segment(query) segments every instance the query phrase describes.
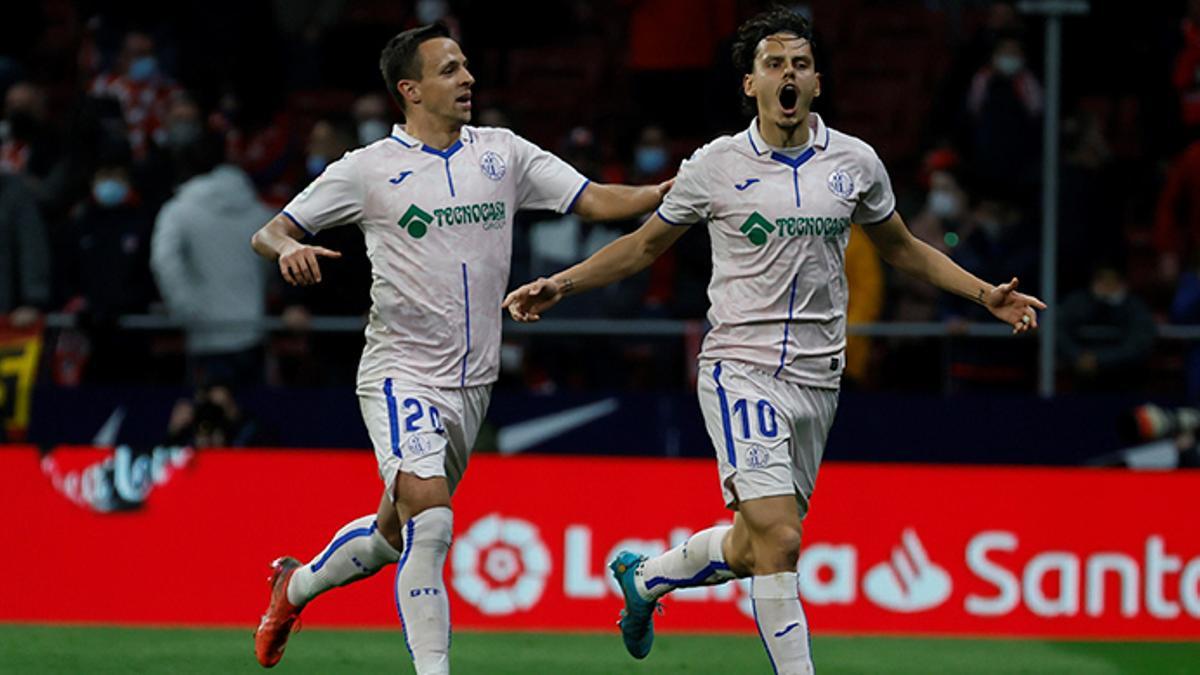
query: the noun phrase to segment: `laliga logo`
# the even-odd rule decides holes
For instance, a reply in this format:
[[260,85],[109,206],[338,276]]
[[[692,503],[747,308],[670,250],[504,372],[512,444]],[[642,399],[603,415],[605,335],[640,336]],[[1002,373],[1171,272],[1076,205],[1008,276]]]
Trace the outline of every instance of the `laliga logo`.
[[922,544],[914,531],[910,527],[902,532],[902,545],[893,548],[890,562],[885,561],[868,570],[863,582],[863,589],[868,598],[881,607],[894,611],[907,613],[926,610],[942,604],[948,597],[951,591],[951,581],[947,572],[930,561]]
[[538,602],[543,593],[552,567],[549,553],[541,539],[535,526],[524,520],[491,514],[475,522],[455,543],[452,554],[453,587],[462,598],[486,615],[501,616],[528,610]]

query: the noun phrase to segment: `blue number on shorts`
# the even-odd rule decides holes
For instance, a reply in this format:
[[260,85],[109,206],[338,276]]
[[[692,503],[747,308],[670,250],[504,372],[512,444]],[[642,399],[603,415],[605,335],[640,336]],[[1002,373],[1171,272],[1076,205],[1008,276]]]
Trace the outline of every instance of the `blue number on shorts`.
[[739,399],[734,404],[732,408],[734,416],[740,414],[742,425],[742,438],[747,439],[751,438],[751,433],[750,424],[747,412],[747,403],[745,399]]
[[429,405],[428,407],[430,422],[435,432],[442,433],[445,431],[440,418],[440,413],[437,407],[433,405]]
[[[758,421],[758,431],[763,438],[775,438],[778,434],[778,427],[775,410],[768,400],[758,400],[756,405]],[[733,404],[732,409],[734,416],[740,415],[741,421],[742,438],[751,439],[751,424],[748,412],[748,402],[744,399],[739,399]]]
[[757,406],[759,429],[762,436],[766,438],[773,438],[777,436],[778,432],[778,427],[775,410],[768,400],[759,400]]
[[403,401],[403,405],[406,411],[411,411],[405,420],[405,430],[409,432],[418,431],[417,423],[423,415],[423,409],[420,401],[414,398],[408,398]]

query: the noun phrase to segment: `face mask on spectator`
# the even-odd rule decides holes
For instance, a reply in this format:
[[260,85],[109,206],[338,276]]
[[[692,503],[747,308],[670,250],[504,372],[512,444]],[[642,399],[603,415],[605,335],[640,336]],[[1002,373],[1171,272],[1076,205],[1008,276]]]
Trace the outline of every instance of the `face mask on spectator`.
[[107,178],[96,181],[93,187],[93,195],[97,203],[103,207],[109,208],[117,206],[124,202],[128,194],[129,189],[126,183],[118,179],[111,178]]
[[321,174],[327,166],[327,159],[321,155],[315,154],[307,156],[306,165],[306,169],[310,177],[315,177]]
[[635,165],[640,173],[648,175],[656,174],[664,169],[668,161],[667,151],[661,147],[651,146],[638,147],[635,151]]
[[170,125],[167,129],[167,138],[166,142],[169,147],[177,148],[185,146],[197,140],[201,135],[201,128],[199,124],[194,122],[178,122]]
[[939,218],[953,218],[959,215],[961,211],[961,205],[958,196],[953,192],[949,190],[939,189],[930,190],[928,197],[928,208],[933,214]]
[[1002,237],[1006,228],[1004,224],[999,220],[992,218],[980,218],[977,222],[979,228],[992,240],[997,240]]
[[444,18],[448,12],[448,4],[443,0],[419,0],[416,5],[416,16],[420,24],[431,24]]
[[1019,56],[1008,54],[994,56],[993,63],[993,67],[1004,76],[1011,77],[1018,73],[1024,67],[1023,59]]
[[1111,306],[1120,306],[1125,300],[1127,292],[1123,290],[1118,292],[1106,293],[1094,293],[1097,300]]
[[375,119],[370,119],[359,123],[357,131],[359,144],[366,145],[389,136],[389,126],[383,121]]
[[152,78],[157,72],[158,67],[156,58],[153,56],[144,56],[136,59],[130,64],[128,74],[131,79],[137,82],[144,82]]

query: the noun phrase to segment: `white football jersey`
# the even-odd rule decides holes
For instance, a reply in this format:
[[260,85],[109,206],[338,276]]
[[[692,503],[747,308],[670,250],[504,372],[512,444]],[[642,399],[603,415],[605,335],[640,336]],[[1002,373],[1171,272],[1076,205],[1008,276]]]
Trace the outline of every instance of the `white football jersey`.
[[331,165],[285,207],[283,214],[311,235],[337,225],[356,224],[362,229],[372,269],[372,302],[358,377],[359,387],[390,377],[398,381],[438,387],[467,387],[493,383],[498,377],[502,301],[510,273],[513,216],[518,209],[571,210],[588,181],[567,163],[506,129],[463,127],[459,140],[442,152],[426,146],[396,125],[391,136],[349,153]]
[[657,212],[669,224],[688,225],[707,220],[711,238],[713,271],[708,289],[710,330],[704,341],[701,362],[732,360],[750,364],[785,380],[816,387],[838,388],[844,363],[845,325],[848,292],[844,269],[844,250],[849,240],[851,222],[866,226],[886,221],[894,211],[895,200],[886,170],[873,149],[860,139],[827,128],[817,113],[809,114],[809,144],[803,148],[780,149],[768,146],[758,131],[756,118],[746,131],[711,141],[682,163],[674,185]]

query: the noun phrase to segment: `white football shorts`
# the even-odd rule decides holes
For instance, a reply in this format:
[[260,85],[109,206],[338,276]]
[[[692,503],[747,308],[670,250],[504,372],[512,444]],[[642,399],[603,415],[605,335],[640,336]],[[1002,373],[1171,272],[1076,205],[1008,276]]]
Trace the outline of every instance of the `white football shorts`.
[[698,396],[707,431],[715,448],[723,494],[727,507],[735,509],[739,502],[771,496],[794,495],[802,517],[807,514],[826,440],[837,410],[838,390],[811,387],[776,379],[770,374],[748,365],[730,361],[702,362],[699,373]]
[[401,471],[423,478],[446,477],[452,494],[464,473],[490,400],[491,384],[462,388],[442,388],[410,384],[387,378],[381,381],[359,385],[358,390],[361,411],[376,455],[380,474],[389,496],[394,496],[394,485],[397,473]]

